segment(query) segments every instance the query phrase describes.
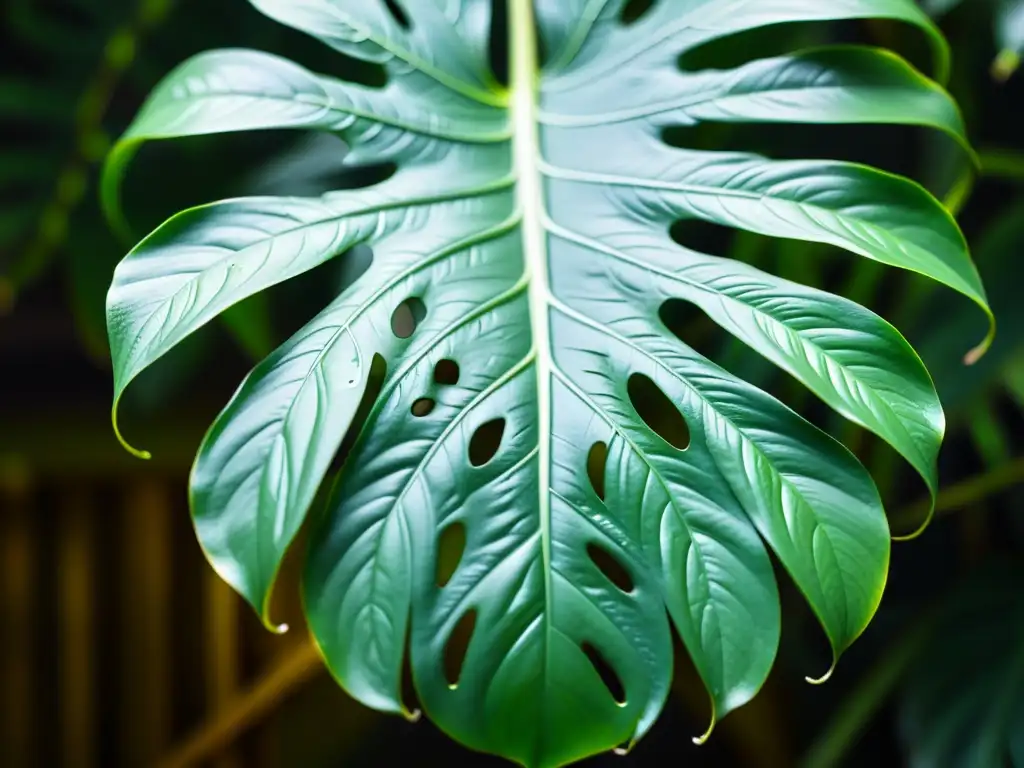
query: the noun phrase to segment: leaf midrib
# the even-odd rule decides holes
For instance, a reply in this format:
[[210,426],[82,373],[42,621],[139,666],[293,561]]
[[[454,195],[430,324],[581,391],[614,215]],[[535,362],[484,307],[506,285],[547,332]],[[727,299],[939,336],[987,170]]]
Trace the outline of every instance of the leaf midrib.
[[[537,472],[538,510],[544,585],[544,633],[541,678],[545,689],[549,687],[553,596],[551,525],[551,438],[552,428],[551,389],[554,359],[551,350],[549,269],[545,220],[545,199],[542,177],[538,112],[540,73],[534,0],[508,0],[510,68],[510,107],[513,132],[513,158],[518,208],[522,213],[524,276],[528,283],[528,307],[536,373],[538,442]],[[545,739],[538,733],[534,746],[534,763],[542,763]]]

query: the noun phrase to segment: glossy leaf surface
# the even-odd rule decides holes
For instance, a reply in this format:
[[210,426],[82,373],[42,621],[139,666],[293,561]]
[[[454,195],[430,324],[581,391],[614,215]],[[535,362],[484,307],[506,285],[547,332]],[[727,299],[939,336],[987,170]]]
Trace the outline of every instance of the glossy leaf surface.
[[[882,436],[916,468],[934,494],[944,415],[925,367],[896,329],[862,306],[721,257],[681,247],[668,234],[675,222],[704,221],[767,235],[833,244],[866,258],[930,276],[986,308],[984,292],[955,221],[920,185],[867,167],[831,161],[776,161],[749,154],[698,151],[665,144],[665,129],[708,121],[913,124],[933,127],[966,142],[957,108],[941,88],[891,53],[864,47],[817,49],[750,63],[735,70],[683,72],[679,55],[719,37],[778,22],[878,16],[916,24],[946,53],[930,21],[908,0],[690,0],[658,3],[636,23],[622,23],[623,2],[509,3],[511,87],[501,87],[489,71],[491,0],[423,0],[403,4],[404,16],[373,0],[252,0],[263,13],[386,69],[389,84],[378,90],[311,73],[271,55],[222,50],[187,61],[159,87],[111,158],[105,187],[108,207],[116,212],[117,183],[134,149],[146,140],[241,130],[296,128],[335,132],[351,146],[348,163],[392,163],[396,173],[377,185],[312,198],[247,198],[186,210],[145,239],[117,269],[107,305],[117,392],[181,340],[239,301],[365,244],[374,250],[370,269],[252,372],[211,429],[196,460],[190,491],[198,536],[216,569],[264,615],[278,568],[349,429],[359,435],[310,534],[304,599],[314,635],[339,683],[367,705],[402,713],[401,674],[407,647],[418,695],[430,717],[466,745],[532,766],[556,766],[639,739],[657,719],[672,679],[672,623],[702,674],[718,718],[751,699],[772,667],[781,628],[770,549],[806,596],[838,658],[868,624],[881,598],[889,559],[889,532],[876,486],[850,452],[773,398],[697,353],[663,326],[658,311],[670,299],[689,302],[803,383],[838,412]],[[439,542],[454,529],[465,539],[457,560],[439,579]],[[356,420],[365,389],[380,383],[364,423]],[[549,55],[542,68],[536,38]]]

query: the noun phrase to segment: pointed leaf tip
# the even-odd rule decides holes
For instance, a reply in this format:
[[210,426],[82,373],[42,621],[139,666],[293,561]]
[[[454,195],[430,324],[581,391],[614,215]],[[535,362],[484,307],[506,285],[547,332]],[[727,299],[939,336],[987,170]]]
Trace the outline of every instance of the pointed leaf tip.
[[696,746],[703,746],[710,739],[717,725],[717,712],[713,709],[710,723],[704,734],[698,737],[693,737],[692,740]]
[[838,665],[838,655],[834,656],[832,664],[825,674],[819,678],[805,677],[805,681],[810,684],[817,686],[826,684],[832,677]]
[[935,515],[935,505],[934,502],[930,505],[928,513],[924,520],[918,528],[908,534],[898,535],[891,536],[892,541],[899,543],[909,542],[917,539],[925,533],[930,527]]
[[124,449],[136,458],[147,461],[152,459],[152,454],[148,451],[138,449],[129,444],[123,436],[119,428],[117,412],[119,403],[115,402],[111,414],[112,427],[116,438]]
[[964,358],[964,364],[968,366],[974,365],[982,359],[987,353],[991,347],[995,338],[996,328],[994,322],[992,322],[988,333],[983,341],[978,345],[967,353]]

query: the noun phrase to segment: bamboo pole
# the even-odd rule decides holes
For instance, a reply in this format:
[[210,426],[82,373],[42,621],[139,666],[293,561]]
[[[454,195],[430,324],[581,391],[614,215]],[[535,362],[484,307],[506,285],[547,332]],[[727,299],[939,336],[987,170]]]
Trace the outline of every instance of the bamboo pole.
[[143,479],[131,487],[126,497],[124,551],[124,623],[122,630],[124,639],[122,703],[122,751],[124,764],[133,766],[150,764],[168,743],[170,731],[170,707],[172,652],[170,611],[171,584],[170,517],[172,510],[165,488],[158,482]]
[[[209,717],[215,717],[224,713],[237,695],[240,687],[240,648],[239,599],[227,584],[223,582],[212,568],[207,568],[205,579],[205,614],[206,640],[204,646],[204,658],[207,712]],[[214,763],[215,768],[241,768],[241,757],[229,744]]]
[[30,510],[30,479],[23,467],[0,467],[0,506],[3,512],[0,539],[2,555],[3,590],[0,604],[4,641],[0,655],[0,671],[2,706],[0,727],[2,764],[16,768],[31,766],[35,760],[37,698],[33,677],[36,661],[36,607],[38,603],[35,574],[38,555]]
[[94,603],[95,565],[92,511],[87,492],[73,486],[65,491],[61,503],[58,527],[58,650],[61,733],[61,764],[70,768],[91,768],[95,763],[95,721],[94,714],[95,686],[95,648]]

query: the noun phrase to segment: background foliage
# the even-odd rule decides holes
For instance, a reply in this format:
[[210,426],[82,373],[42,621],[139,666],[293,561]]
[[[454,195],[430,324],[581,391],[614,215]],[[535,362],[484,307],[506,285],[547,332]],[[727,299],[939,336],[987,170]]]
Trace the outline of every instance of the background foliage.
[[[631,757],[611,764],[655,765],[674,757],[699,765],[859,765],[871,760],[953,766],[998,765],[1003,757],[1024,766],[1024,615],[1022,588],[1024,444],[1024,305],[1019,299],[1019,260],[1024,250],[1024,76],[1014,72],[1024,45],[1021,4],[1002,0],[934,0],[924,5],[939,17],[955,51],[951,89],[961,104],[983,168],[975,181],[951,140],[913,129],[862,127],[814,128],[715,126],[697,137],[706,148],[753,148],[774,157],[829,156],[868,162],[915,177],[958,209],[1001,327],[990,355],[971,368],[959,361],[985,330],[976,307],[911,275],[897,275],[860,260],[829,258],[828,249],[707,229],[701,237],[791,279],[823,286],[869,306],[906,331],[933,373],[949,417],[950,434],[941,458],[940,518],[924,538],[895,548],[889,589],[876,623],[845,659],[828,687],[810,688],[802,679],[828,667],[829,652],[812,618],[791,586],[782,586],[785,620],[780,662],[760,699],[725,723],[710,745],[698,750],[689,743],[708,720],[700,685],[683,667],[668,714]],[[235,0],[6,0],[0,36],[0,357],[4,362],[2,413],[45,431],[48,412],[65,405],[105,413],[110,388],[102,305],[113,266],[125,250],[100,217],[95,186],[98,162],[158,78],[190,54],[216,46],[245,46],[283,54],[316,71],[337,71],[339,58]],[[345,183],[337,143],[273,134],[196,140],[145,150],[130,178],[126,195],[131,221],[145,230],[183,206],[240,193],[309,192]],[[127,398],[124,420],[153,418],[161,410],[209,421],[249,366],[303,323],[349,275],[334,266],[241,307],[145,376]],[[280,749],[301,765],[379,765],[459,755],[428,726],[373,719],[370,729],[324,680],[280,703]],[[879,481],[896,530],[911,530],[922,513],[920,480],[887,447],[858,431],[844,433]],[[768,365],[698,319],[678,318],[725,365],[835,430],[841,426]],[[928,54],[908,30],[885,24],[794,25],[784,33],[803,44],[835,40],[876,42],[892,46],[926,69]],[[3,468],[52,465],[52,442],[26,440],[19,430],[1,428]],[[66,422],[52,434],[86,456],[112,449],[113,438]],[[769,38],[752,36],[735,58],[773,52]],[[183,426],[176,430],[185,455],[199,440]],[[96,707],[117,712],[118,694],[106,692]],[[176,727],[183,736],[203,718],[199,710]],[[345,62],[347,77],[367,76]],[[254,168],[252,157],[277,159]]]

